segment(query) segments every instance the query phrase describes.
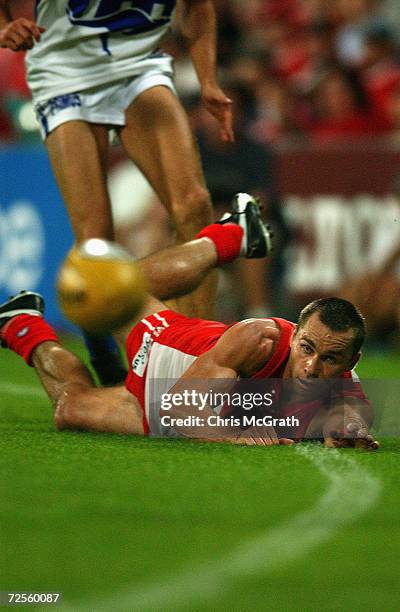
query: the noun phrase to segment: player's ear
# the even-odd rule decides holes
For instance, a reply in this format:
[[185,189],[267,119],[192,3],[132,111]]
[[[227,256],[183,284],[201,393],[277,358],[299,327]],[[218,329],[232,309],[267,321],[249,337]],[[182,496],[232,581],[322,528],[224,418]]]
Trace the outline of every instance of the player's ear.
[[298,329],[298,327],[297,323],[294,327],[290,337],[289,346],[292,347],[292,344],[295,337],[297,333]]
[[349,369],[350,370],[354,369],[361,357],[361,352],[357,352],[356,354],[352,356],[351,361],[351,365]]

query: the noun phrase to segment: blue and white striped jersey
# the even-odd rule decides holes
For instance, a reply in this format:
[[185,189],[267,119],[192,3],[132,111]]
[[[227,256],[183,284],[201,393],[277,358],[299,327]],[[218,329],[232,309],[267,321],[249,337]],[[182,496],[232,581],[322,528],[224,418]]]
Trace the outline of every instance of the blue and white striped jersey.
[[80,91],[115,81],[121,78],[141,73],[152,66],[171,71],[171,58],[158,50],[159,43],[168,31],[175,12],[176,0],[161,0],[157,2],[150,0],[36,0],[36,19],[38,24],[46,28],[41,39],[27,55],[27,69],[28,81],[36,103],[57,95]]

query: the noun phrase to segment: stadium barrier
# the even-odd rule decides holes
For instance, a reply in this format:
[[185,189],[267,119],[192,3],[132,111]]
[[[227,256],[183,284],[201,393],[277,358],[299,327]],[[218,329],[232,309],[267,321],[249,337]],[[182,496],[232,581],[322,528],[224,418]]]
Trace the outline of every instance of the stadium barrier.
[[[289,292],[293,303],[302,303],[314,297],[332,293],[346,281],[376,267],[400,240],[400,150],[375,143],[327,148],[326,150],[307,148],[280,151],[279,155],[278,184],[283,198],[284,214],[293,238],[286,256],[285,290]],[[0,152],[0,301],[24,288],[40,291],[46,297],[48,320],[57,327],[67,327],[66,323],[57,306],[54,289],[55,277],[60,264],[73,242],[72,232],[45,151],[41,148],[3,147]]]
[[15,147],[3,147],[0,152],[0,303],[23,288],[38,291],[44,295],[47,304],[46,315],[48,320],[57,327],[69,327],[60,312],[55,297],[55,277],[60,264],[73,242],[73,236],[61,197],[52,174],[46,151],[35,147],[23,149]]
[[366,142],[325,148],[306,148],[281,151],[279,155],[278,183],[284,206],[284,215],[292,236],[292,240],[286,259],[285,287],[294,301],[300,304],[316,297],[334,293],[345,283],[378,267],[400,242],[400,150],[378,142]]

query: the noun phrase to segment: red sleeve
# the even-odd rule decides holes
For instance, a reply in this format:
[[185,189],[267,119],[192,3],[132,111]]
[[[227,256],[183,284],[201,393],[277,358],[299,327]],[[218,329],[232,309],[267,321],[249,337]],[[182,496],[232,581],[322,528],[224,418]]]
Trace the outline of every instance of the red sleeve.
[[255,379],[264,378],[281,378],[290,353],[290,343],[294,328],[295,328],[295,324],[285,319],[271,317],[271,318],[278,326],[280,331],[280,335],[278,343],[272,356],[261,370],[251,377]]

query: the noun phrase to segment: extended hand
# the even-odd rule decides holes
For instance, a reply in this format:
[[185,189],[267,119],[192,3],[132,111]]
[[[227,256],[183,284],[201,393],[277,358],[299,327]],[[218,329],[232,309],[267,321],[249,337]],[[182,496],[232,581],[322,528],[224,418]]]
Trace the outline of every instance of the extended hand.
[[208,111],[216,118],[220,125],[220,131],[221,139],[225,142],[234,142],[234,136],[232,124],[232,100],[226,96],[224,92],[216,85],[207,85],[202,87],[202,96],[203,102]]
[[0,47],[4,47],[14,51],[22,51],[30,49],[33,47],[34,41],[39,42],[41,37],[41,33],[45,32],[45,28],[39,26],[34,22],[24,18],[20,18],[11,22],[0,31]]
[[326,448],[358,448],[368,450],[376,450],[380,448],[380,443],[373,438],[364,422],[361,418],[351,419],[345,426],[345,432],[332,431],[328,432],[324,439]]

